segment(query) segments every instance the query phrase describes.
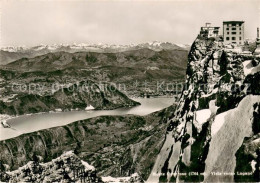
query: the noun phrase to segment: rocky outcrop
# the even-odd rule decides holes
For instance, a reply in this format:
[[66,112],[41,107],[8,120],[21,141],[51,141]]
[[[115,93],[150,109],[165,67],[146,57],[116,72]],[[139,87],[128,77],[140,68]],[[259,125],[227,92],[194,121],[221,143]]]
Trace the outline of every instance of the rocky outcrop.
[[0,172],[1,177],[1,181],[8,182],[68,182],[66,183],[73,182],[88,182],[86,183],[102,182],[101,177],[98,177],[94,167],[83,161],[76,155],[71,151],[62,154],[62,155],[57,158],[49,162],[45,163],[41,163],[42,157],[35,155],[33,157],[33,161],[28,162],[27,164],[14,171],[4,173]]
[[126,177],[138,172],[142,179],[147,179],[156,158],[163,143],[165,130],[167,126],[166,122],[174,108],[173,106],[169,108],[143,117],[130,115],[126,116],[104,116],[75,122],[65,126],[57,127],[27,134],[11,139],[5,140],[0,142],[1,163],[8,166],[11,171],[25,165],[28,161],[32,161],[34,156],[41,156],[44,162],[48,162],[55,158],[59,157],[63,152],[72,150],[82,160],[87,162],[96,168],[97,175],[106,177],[110,176],[115,177]]
[[218,42],[213,39],[207,39],[197,38],[192,46],[188,57],[187,80],[174,116],[170,121],[165,138],[164,144],[156,160],[155,164],[147,182],[171,182],[175,181],[196,182],[231,182],[240,180],[245,181],[259,181],[259,149],[260,145],[259,132],[259,118],[260,90],[259,86],[260,74],[259,64],[260,58],[250,55],[241,55],[225,47],[222,42]]

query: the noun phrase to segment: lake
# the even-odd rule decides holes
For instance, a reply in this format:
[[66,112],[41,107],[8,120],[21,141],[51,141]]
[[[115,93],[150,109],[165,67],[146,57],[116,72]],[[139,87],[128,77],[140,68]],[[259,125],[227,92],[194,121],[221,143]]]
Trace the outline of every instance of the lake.
[[76,121],[95,117],[99,116],[110,115],[124,115],[131,114],[143,116],[162,109],[168,107],[174,103],[174,98],[136,98],[133,100],[140,102],[141,105],[129,108],[120,108],[112,110],[102,110],[80,111],[59,112],[53,113],[47,113],[28,115],[24,115],[11,119],[6,122],[13,128],[3,128],[1,125],[0,132],[0,140],[12,138],[20,135],[26,133],[28,133],[40,130],[58,126],[62,126],[70,123]]

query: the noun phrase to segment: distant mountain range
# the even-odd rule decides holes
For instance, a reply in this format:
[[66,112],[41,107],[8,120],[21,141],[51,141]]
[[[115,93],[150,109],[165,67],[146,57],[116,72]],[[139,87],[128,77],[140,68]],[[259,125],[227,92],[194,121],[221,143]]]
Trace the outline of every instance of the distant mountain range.
[[81,52],[72,53],[61,51],[53,53],[49,53],[39,56],[32,58],[22,58],[1,67],[4,67],[12,70],[27,71],[49,71],[53,70],[69,68],[86,69],[93,68],[91,69],[107,66],[143,68],[146,68],[147,66],[156,67],[159,69],[167,69],[171,67],[177,67],[180,69],[185,71],[186,63],[187,51],[182,49],[178,50],[166,50],[156,51],[145,48],[141,48],[143,49],[124,51],[125,52],[109,53],[87,52]]
[[139,44],[121,45],[96,44],[87,44],[83,43],[79,44],[65,44],[41,45],[30,47],[19,46],[19,47],[10,46],[1,48],[0,53],[0,65],[4,65],[19,59],[24,58],[31,58],[49,53],[58,52],[62,52],[60,51],[72,53],[79,52],[90,52],[109,53],[113,53],[126,51],[142,49],[147,48],[155,51],[170,50],[188,50],[191,46],[188,44],[176,44],[168,42],[159,42],[156,41],[152,42]]
[[[22,58],[5,65],[0,66],[0,79],[3,78],[6,82],[5,88],[11,87],[11,83],[15,82],[22,83],[35,82],[43,82],[47,81],[58,82],[69,82],[73,83],[77,81],[88,80],[92,80],[97,82],[102,81],[121,83],[127,86],[127,90],[130,95],[142,95],[145,81],[149,82],[150,88],[150,92],[156,95],[162,92],[156,90],[157,83],[163,81],[172,82],[176,80],[184,80],[187,64],[188,51],[183,49],[175,50],[166,50],[156,51],[146,48],[126,51],[123,52],[111,53],[85,52],[81,52],[71,53],[62,51],[53,53],[49,53],[31,58]],[[2,92],[2,94],[10,95],[10,91]],[[137,82],[137,86],[133,85]]]

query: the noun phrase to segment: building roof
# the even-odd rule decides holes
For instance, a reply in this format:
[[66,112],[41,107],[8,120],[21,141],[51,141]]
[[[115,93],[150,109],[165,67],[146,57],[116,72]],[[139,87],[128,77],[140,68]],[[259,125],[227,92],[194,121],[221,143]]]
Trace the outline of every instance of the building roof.
[[223,21],[223,23],[244,23],[244,21]]
[[203,26],[205,27],[200,27],[203,28],[221,28],[219,27],[207,27]]

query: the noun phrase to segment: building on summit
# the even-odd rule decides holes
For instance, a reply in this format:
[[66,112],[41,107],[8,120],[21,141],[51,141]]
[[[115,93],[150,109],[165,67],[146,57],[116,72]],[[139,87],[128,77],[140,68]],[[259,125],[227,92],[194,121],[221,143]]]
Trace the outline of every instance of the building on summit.
[[244,21],[224,21],[223,24],[223,39],[225,44],[231,44],[244,45]]
[[211,23],[206,23],[205,27],[201,27],[200,34],[201,36],[205,38],[209,38],[213,37],[215,38],[219,36],[219,31],[220,27],[213,27],[212,28]]

